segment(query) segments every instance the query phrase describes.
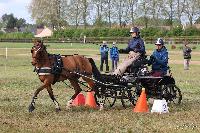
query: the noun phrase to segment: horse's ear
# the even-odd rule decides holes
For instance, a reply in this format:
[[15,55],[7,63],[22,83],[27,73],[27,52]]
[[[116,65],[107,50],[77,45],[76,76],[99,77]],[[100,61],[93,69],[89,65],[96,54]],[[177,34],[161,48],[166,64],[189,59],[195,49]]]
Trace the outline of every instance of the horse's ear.
[[41,44],[43,45],[43,40],[41,40]]
[[43,45],[45,49],[50,46],[48,45]]
[[34,39],[32,40],[33,44],[36,44],[37,41],[38,40]]

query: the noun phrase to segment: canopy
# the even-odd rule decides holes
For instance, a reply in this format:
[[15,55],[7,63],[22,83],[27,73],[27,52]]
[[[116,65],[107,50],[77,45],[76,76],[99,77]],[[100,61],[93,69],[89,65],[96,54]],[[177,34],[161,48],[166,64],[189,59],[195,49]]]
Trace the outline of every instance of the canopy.
[[42,37],[40,38],[45,37],[49,37],[53,35],[53,32],[48,28],[44,28],[46,29],[42,29],[44,30],[40,33],[34,36],[37,37]]

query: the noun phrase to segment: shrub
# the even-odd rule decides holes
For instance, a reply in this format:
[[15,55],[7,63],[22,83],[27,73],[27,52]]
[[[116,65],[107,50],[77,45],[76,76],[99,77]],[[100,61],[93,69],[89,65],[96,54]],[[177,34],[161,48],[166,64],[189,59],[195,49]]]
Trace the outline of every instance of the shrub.
[[196,49],[198,47],[194,46],[193,45],[192,49]]
[[149,36],[153,37],[154,36],[158,36],[160,29],[158,28],[150,27],[148,28],[142,29],[141,32],[142,36],[149,37]]
[[182,27],[178,26],[180,27],[176,27],[170,30],[165,34],[170,37],[175,36],[179,36],[183,35],[183,32]]
[[0,34],[0,38],[7,39],[20,39],[33,38],[34,37],[32,33],[28,33],[24,32],[25,33],[19,32],[14,32],[12,33],[4,33]]
[[184,35],[189,36],[196,36],[200,35],[200,30],[194,27],[190,27],[188,28],[184,31]]

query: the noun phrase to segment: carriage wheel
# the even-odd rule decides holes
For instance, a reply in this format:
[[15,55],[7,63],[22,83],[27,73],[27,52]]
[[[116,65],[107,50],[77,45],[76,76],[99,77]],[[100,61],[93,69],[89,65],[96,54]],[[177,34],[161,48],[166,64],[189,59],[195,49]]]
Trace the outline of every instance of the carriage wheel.
[[136,83],[135,90],[133,91],[133,95],[135,102],[134,104],[136,104],[137,101],[142,91],[142,87],[143,88],[141,84]]
[[117,96],[117,92],[115,90],[111,89],[110,89],[106,92],[105,103],[103,104],[110,106],[111,107],[115,104]]
[[105,105],[103,106],[108,106],[112,107],[115,103],[117,95],[117,92],[112,89],[109,89],[105,88],[107,89],[103,92],[100,91],[99,94],[95,94],[95,96],[94,94],[97,105],[101,105],[99,104],[102,103]]
[[182,99],[182,95],[180,89],[174,84],[167,84],[169,85],[165,85],[162,91],[162,98],[164,98],[169,104],[173,103],[174,104],[180,104]]
[[121,102],[123,107],[125,108],[135,105],[136,100],[134,96],[132,94],[131,90],[126,88],[127,89],[123,89],[121,92]]

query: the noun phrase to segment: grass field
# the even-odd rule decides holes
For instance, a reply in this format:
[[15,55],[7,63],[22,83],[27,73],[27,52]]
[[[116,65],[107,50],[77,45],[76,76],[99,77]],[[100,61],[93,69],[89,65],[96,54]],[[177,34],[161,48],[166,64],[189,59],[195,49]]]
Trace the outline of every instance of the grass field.
[[[33,132],[41,133],[46,132],[53,133],[57,132],[92,133],[108,133],[119,133],[117,132],[129,133],[200,133],[200,86],[199,82],[200,76],[200,45],[192,53],[192,61],[189,71],[184,71],[182,61],[183,63],[182,53],[180,49],[171,50],[169,45],[168,47],[170,60],[169,60],[173,75],[176,80],[176,84],[181,90],[183,94],[183,99],[181,105],[177,106],[169,105],[169,109],[170,113],[166,114],[137,113],[133,113],[132,107],[124,109],[120,103],[116,104],[113,108],[107,108],[102,111],[91,109],[84,107],[77,107],[70,110],[65,109],[66,104],[73,92],[73,90],[67,87],[62,83],[58,83],[53,86],[54,93],[61,106],[61,112],[57,113],[55,111],[54,105],[48,95],[47,91],[45,90],[40,93],[36,102],[36,110],[32,113],[28,113],[28,106],[31,100],[33,93],[40,84],[40,82],[37,76],[33,71],[33,67],[30,62],[31,58],[30,50],[33,44],[0,43],[0,103],[0,133]],[[51,53],[68,54],[72,54],[76,53],[92,57],[96,59],[96,64],[99,65],[99,51],[98,53],[99,46],[95,44],[87,44],[83,45],[77,44],[48,44],[48,51]],[[154,47],[153,45],[147,45],[147,54],[151,54]],[[8,49],[8,57],[6,60],[5,51],[6,46]],[[119,44],[120,49],[126,45]],[[125,55],[120,55],[122,60]]]

